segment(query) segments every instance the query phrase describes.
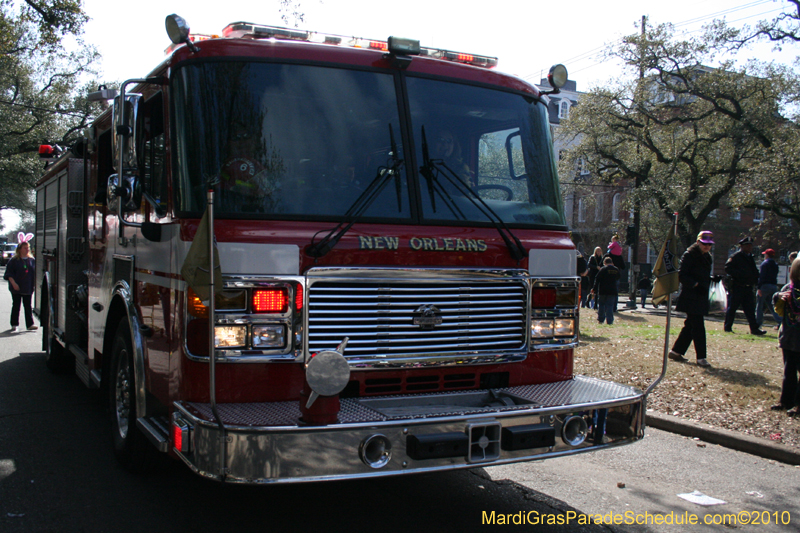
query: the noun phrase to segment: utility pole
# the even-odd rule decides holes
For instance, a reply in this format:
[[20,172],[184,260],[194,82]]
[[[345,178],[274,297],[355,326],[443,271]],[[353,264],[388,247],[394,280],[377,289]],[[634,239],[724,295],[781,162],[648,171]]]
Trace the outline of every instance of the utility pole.
[[[633,206],[633,244],[631,245],[632,255],[632,259],[630,263],[629,278],[629,290],[630,294],[629,298],[628,307],[632,309],[636,309],[638,259],[639,245],[640,221],[640,208],[638,199],[634,199]],[[638,105],[643,105],[644,79],[644,41],[646,34],[646,16],[643,15],[641,22],[641,38],[639,48],[639,81],[636,98],[640,99]],[[637,191],[641,185],[641,176],[637,174],[634,185],[634,191]]]

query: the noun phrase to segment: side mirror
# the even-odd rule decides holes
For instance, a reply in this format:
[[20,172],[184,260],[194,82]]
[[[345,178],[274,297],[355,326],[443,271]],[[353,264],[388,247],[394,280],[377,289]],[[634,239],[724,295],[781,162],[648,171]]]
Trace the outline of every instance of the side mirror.
[[129,175],[121,177],[117,173],[109,176],[106,196],[108,208],[113,212],[118,212],[119,208],[124,212],[134,211],[140,207],[142,199],[142,194],[140,180],[134,175]]
[[515,180],[523,179],[526,175],[523,167],[520,174],[517,174],[514,164],[514,160],[521,161],[522,159],[522,153],[521,136],[519,131],[516,131],[508,135],[505,142],[505,146],[507,154],[510,177]]
[[118,212],[119,206],[119,196],[118,191],[120,186],[118,174],[113,174],[109,176],[107,183],[107,188],[105,196],[108,208],[113,213]]
[[121,96],[115,99],[113,111],[113,122],[115,126],[115,133],[112,137],[112,148],[116,159],[118,167],[120,154],[122,168],[117,168],[117,172],[124,173],[137,168],[136,145],[135,141],[137,134],[139,106],[141,94],[130,93],[125,95],[125,101],[121,103]]

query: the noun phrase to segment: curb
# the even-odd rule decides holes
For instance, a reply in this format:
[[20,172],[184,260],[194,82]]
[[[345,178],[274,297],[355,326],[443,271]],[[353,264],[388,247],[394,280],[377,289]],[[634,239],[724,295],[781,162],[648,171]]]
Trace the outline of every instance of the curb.
[[719,429],[706,424],[660,413],[646,413],[645,425],[654,428],[690,437],[696,437],[706,442],[769,459],[792,465],[800,465],[800,450],[795,449],[760,438],[728,430]]

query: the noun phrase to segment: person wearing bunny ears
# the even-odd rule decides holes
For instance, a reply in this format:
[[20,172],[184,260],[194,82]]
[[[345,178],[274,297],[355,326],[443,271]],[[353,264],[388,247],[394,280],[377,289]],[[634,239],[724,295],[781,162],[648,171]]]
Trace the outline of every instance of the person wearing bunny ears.
[[26,326],[28,330],[35,330],[39,328],[34,323],[31,302],[31,298],[34,291],[35,279],[35,260],[30,251],[29,241],[33,238],[32,234],[19,233],[18,237],[19,243],[13,256],[6,266],[4,277],[9,283],[9,289],[12,295],[12,307],[10,320],[12,333],[19,331],[19,319],[20,303],[24,307]]

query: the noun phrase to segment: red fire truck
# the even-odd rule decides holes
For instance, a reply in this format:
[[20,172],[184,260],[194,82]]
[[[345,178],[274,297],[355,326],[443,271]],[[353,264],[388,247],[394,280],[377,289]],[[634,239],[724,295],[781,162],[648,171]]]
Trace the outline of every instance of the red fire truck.
[[[146,468],[161,451],[181,459],[200,476],[236,483],[292,482],[381,476],[485,466],[559,456],[631,443],[643,437],[645,395],[638,389],[573,373],[574,351],[578,343],[578,283],[575,251],[567,230],[553,152],[546,94],[522,80],[494,71],[495,58],[422,47],[412,40],[371,41],[240,22],[229,24],[219,36],[193,41],[184,20],[172,14],[166,24],[175,49],[147,78],[126,80],[117,91],[103,88],[89,98],[112,103],[65,154],[53,159],[37,186],[37,309],[41,319],[47,366],[55,372],[74,371],[86,386],[101,389],[110,409],[116,456],[130,469]],[[554,91],[566,81],[566,69],[559,65],[550,72]],[[218,250],[219,269],[197,258]],[[188,271],[207,276],[205,284],[188,279]]]

